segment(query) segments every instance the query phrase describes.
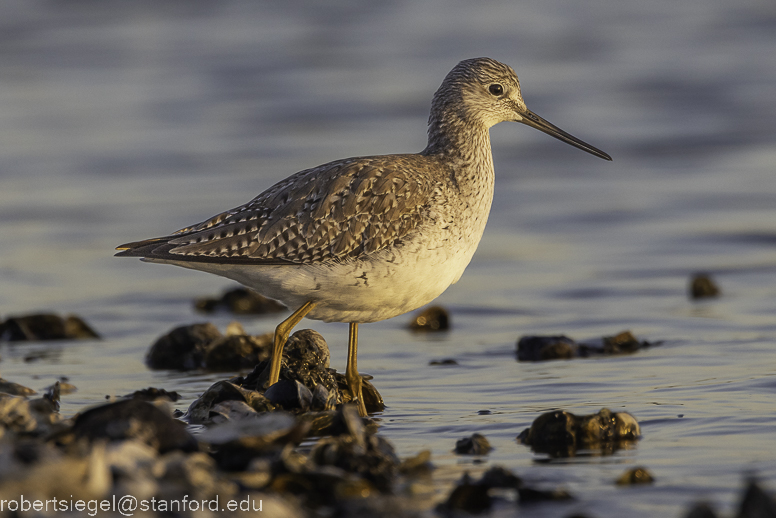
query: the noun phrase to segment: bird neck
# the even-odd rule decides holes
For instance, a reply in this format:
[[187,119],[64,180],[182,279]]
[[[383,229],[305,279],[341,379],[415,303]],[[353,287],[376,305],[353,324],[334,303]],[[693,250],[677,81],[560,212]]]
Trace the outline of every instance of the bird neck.
[[466,122],[454,116],[443,117],[434,117],[433,112],[429,121],[427,146],[420,154],[426,156],[433,156],[441,158],[455,168],[458,181],[466,180],[466,176],[475,175],[481,177],[493,178],[493,164],[489,132],[485,125]]

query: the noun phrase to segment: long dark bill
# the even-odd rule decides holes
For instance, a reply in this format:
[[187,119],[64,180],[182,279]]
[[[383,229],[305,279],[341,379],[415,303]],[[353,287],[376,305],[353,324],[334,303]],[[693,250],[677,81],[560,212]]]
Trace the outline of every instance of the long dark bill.
[[612,160],[611,156],[604,152],[588,144],[557,127],[529,110],[519,113],[522,118],[521,122],[540,131],[598,157],[610,161]]

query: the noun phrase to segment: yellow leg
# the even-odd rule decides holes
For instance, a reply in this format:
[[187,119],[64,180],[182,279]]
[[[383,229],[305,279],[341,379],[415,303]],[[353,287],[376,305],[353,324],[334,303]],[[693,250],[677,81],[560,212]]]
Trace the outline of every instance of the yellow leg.
[[346,379],[353,398],[357,401],[358,408],[360,416],[367,417],[362,391],[362,380],[357,369],[357,352],[358,330],[358,323],[350,323],[349,331],[348,356],[346,370]]
[[279,378],[282,355],[283,349],[286,342],[292,329],[314,308],[317,303],[312,301],[308,301],[303,306],[298,309],[287,319],[282,322],[276,327],[270,367],[270,375],[268,387],[278,382]]

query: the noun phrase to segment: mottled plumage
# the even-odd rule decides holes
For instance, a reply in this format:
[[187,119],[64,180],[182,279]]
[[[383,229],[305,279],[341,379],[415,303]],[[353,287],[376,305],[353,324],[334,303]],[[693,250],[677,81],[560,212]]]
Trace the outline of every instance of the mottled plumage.
[[307,314],[310,318],[352,323],[347,377],[352,391],[360,401],[360,384],[355,361],[357,323],[377,321],[404,313],[432,301],[460,277],[476,249],[485,228],[493,196],[494,176],[488,128],[502,121],[522,122],[597,156],[611,160],[605,153],[571,136],[526,109],[517,77],[510,67],[488,58],[476,58],[460,62],[447,76],[433,98],[429,122],[427,147],[421,153],[343,159],[302,171],[274,185],[248,203],[167,236],[123,245],[119,254],[196,269],[231,278],[299,310],[277,328],[271,382],[277,381],[281,351],[291,327]]

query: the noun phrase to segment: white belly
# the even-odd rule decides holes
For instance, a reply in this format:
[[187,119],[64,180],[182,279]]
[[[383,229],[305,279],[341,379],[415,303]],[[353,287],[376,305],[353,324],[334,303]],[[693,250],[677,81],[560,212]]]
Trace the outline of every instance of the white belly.
[[181,261],[157,261],[207,272],[232,279],[255,290],[263,295],[280,301],[294,311],[310,300],[317,301],[316,307],[308,314],[308,318],[326,321],[367,323],[383,320],[411,311],[432,301],[459,279],[474,253],[474,247],[464,246],[462,250],[451,250],[445,247],[434,249],[381,251],[365,259],[336,263],[326,263],[315,265],[227,265]]

